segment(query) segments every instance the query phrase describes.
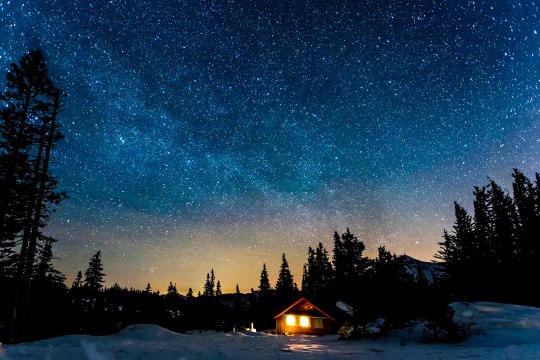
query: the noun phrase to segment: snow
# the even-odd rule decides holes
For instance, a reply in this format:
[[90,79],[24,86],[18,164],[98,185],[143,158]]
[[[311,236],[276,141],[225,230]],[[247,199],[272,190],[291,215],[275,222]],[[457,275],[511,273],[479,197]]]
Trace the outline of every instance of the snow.
[[131,326],[115,335],[105,336],[71,335],[29,343],[0,347],[0,360],[37,359],[67,360],[72,359],[105,360],[137,359],[141,360],[158,359],[192,360],[203,359],[312,359],[413,359],[417,360],[470,358],[481,359],[529,360],[540,359],[540,309],[513,305],[479,302],[477,303],[454,303],[455,320],[473,324],[473,337],[460,344],[418,344],[418,331],[406,330],[378,340],[363,340],[347,341],[339,340],[337,335],[323,336],[282,336],[264,332],[235,332],[225,333],[206,331],[194,331],[184,334],[175,333],[154,325],[141,324]]

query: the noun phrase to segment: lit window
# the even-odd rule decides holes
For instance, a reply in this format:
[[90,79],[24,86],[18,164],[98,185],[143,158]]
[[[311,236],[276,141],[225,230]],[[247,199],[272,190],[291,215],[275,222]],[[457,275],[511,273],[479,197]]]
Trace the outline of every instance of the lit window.
[[302,316],[304,317],[300,317],[300,326],[303,327],[308,327],[310,326],[309,321],[309,319],[310,318]]
[[296,323],[295,316],[291,315],[287,315],[286,318],[286,325],[289,326],[295,326]]

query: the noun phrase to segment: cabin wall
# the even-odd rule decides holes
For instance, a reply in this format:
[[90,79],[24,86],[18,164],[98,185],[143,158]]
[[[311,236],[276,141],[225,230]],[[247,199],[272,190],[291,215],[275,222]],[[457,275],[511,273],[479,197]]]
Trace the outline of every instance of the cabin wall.
[[[310,327],[292,326],[286,324],[286,315],[283,315],[276,319],[276,334],[297,334],[320,335],[329,334],[331,331],[331,321],[326,318],[322,319],[323,321],[323,327],[321,328]],[[314,323],[310,321],[310,325]]]

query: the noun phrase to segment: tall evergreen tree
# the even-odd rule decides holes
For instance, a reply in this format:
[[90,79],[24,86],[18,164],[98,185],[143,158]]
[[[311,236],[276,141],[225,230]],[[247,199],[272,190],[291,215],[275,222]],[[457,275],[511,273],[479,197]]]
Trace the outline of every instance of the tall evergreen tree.
[[84,283],[84,287],[93,291],[97,291],[103,288],[104,279],[105,275],[102,270],[104,270],[101,258],[101,251],[97,251],[95,255],[91,259],[88,267],[85,273]]
[[263,263],[263,268],[261,272],[259,288],[259,292],[262,293],[268,293],[271,289],[268,274],[265,263]]
[[61,287],[65,287],[65,275],[56,269],[52,263],[53,256],[52,249],[52,239],[47,239],[44,246],[41,250],[38,259],[38,264],[36,267],[34,276],[35,280],[41,283],[47,283],[48,285],[52,285]]
[[310,246],[308,249],[308,258],[307,262],[304,266],[302,284],[302,290],[306,295],[320,298],[324,297],[332,291],[334,275],[332,266],[329,258],[328,253],[320,241],[315,251]]
[[8,82],[6,90],[1,96],[5,103],[0,115],[2,122],[0,128],[0,158],[2,194],[0,202],[0,233],[3,240],[12,240],[19,236],[21,245],[18,260],[18,277],[28,280],[32,277],[38,242],[42,236],[42,228],[47,225],[50,213],[59,202],[65,197],[65,193],[56,192],[57,180],[49,171],[51,152],[56,142],[62,138],[57,121],[57,116],[60,109],[61,91],[52,84],[48,77],[47,69],[42,52],[32,51],[23,56],[18,64],[12,64],[7,77]]
[[289,295],[294,293],[294,284],[293,277],[290,271],[289,266],[284,253],[282,255],[282,261],[279,274],[276,285],[276,291],[278,294]]
[[219,280],[217,282],[215,294],[216,297],[219,296],[223,295],[222,294],[221,284]]
[[317,271],[315,259],[315,251],[310,247],[308,247],[308,255],[307,262],[303,265],[303,269],[302,282],[301,284],[303,293],[308,296],[314,295],[316,292],[315,288],[315,284],[317,280],[317,275],[316,271]]
[[473,193],[474,199],[473,203],[474,209],[474,230],[475,242],[478,248],[477,257],[478,266],[485,267],[483,264],[494,263],[493,237],[492,216],[488,192],[486,187],[475,187]]
[[349,296],[355,293],[354,289],[359,285],[358,283],[364,275],[369,264],[369,259],[364,256],[365,245],[348,230],[340,236],[336,231],[334,235],[334,254],[333,261],[335,273],[335,277],[336,289],[339,294]]
[[178,293],[176,285],[176,283],[172,284],[174,283],[170,282],[167,289],[167,295],[177,295]]
[[74,289],[81,288],[83,285],[83,276],[81,271],[79,270],[74,280],[71,288]]
[[[22,56],[18,64],[11,64],[11,68],[6,76],[7,85],[0,98],[3,102],[0,113],[0,277],[16,273],[20,286],[17,291],[10,332],[10,338],[14,341],[23,339],[30,292],[30,282],[35,272],[36,258],[40,240],[44,240],[43,229],[48,223],[51,212],[67,195],[56,191],[58,181],[49,171],[52,151],[55,145],[62,137],[57,120],[62,96],[60,90],[54,86],[48,77],[48,73],[43,54],[39,51],[32,51]],[[18,256],[14,256],[13,245],[20,244]]]
[[211,297],[215,296],[216,289],[215,288],[215,276],[213,268],[210,273],[207,273],[206,279],[204,287],[203,294],[205,296]]
[[493,216],[493,226],[494,230],[493,247],[496,253],[496,257],[500,265],[504,267],[510,265],[516,258],[516,229],[517,215],[513,201],[514,200],[492,180],[490,183],[490,199]]
[[519,244],[520,252],[519,256],[522,261],[533,262],[540,260],[539,247],[540,221],[535,204],[535,188],[533,183],[518,169],[514,169],[514,173],[512,175],[514,180],[512,185],[513,189],[514,200],[516,205],[518,218],[517,240]]

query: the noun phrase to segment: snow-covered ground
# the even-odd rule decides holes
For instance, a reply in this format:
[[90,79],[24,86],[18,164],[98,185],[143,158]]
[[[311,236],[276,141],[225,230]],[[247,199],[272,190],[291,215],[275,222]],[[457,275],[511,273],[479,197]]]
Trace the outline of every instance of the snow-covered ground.
[[[414,331],[398,333],[383,339],[375,340],[344,341],[335,336],[279,336],[265,333],[237,332],[233,333],[197,332],[178,334],[153,325],[133,325],[116,335],[99,337],[79,335],[66,336],[30,343],[8,346],[0,350],[0,360],[31,359],[49,359],[53,360],[80,359],[98,360],[135,359],[145,360],[152,359],[263,359],[412,359],[417,360],[430,359],[540,359],[540,309],[520,306],[491,303],[477,303],[463,304],[454,304],[456,321],[474,322],[474,335],[463,343],[454,345],[438,344],[421,344],[417,342],[418,333]],[[405,337],[407,342],[404,346],[399,344]]]

